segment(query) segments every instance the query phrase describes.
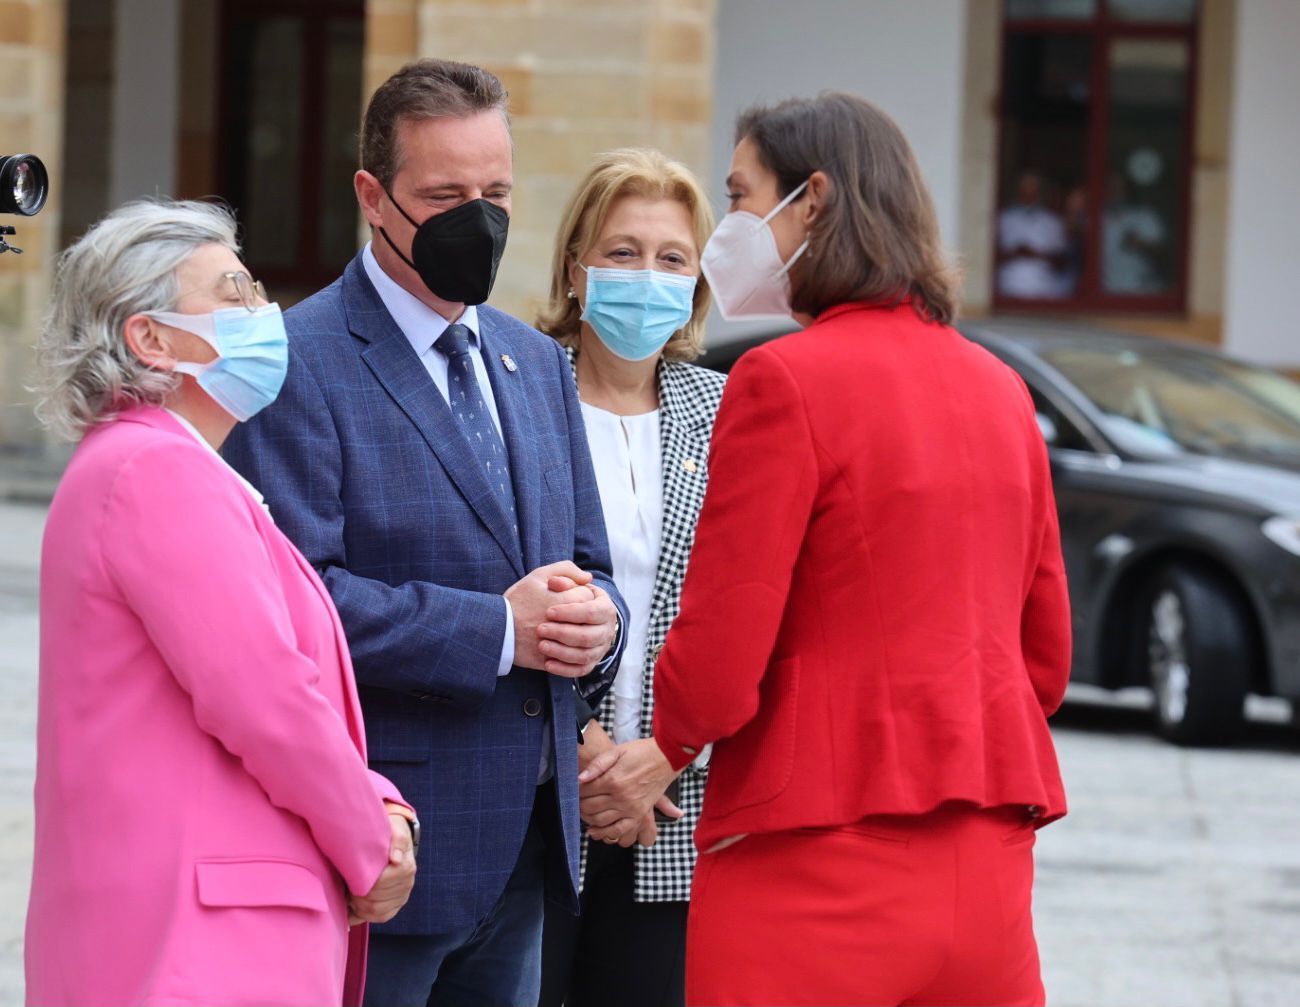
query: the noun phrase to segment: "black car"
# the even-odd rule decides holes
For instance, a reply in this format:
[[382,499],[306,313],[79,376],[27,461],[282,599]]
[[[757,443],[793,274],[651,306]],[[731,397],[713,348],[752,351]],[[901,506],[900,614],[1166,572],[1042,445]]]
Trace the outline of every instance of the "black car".
[[[1051,457],[1074,617],[1073,679],[1110,689],[1151,686],[1158,730],[1174,743],[1223,744],[1240,732],[1247,692],[1300,701],[1300,383],[1199,346],[1020,318],[964,324],[963,333],[1014,368],[1030,387]],[[715,348],[702,362],[724,371],[756,340]]]

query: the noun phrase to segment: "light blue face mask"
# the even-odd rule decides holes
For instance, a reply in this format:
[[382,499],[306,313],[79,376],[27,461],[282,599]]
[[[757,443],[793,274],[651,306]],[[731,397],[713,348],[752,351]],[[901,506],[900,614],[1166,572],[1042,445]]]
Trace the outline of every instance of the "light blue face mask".
[[192,375],[207,394],[239,422],[244,422],[273,402],[279,394],[287,372],[288,358],[288,341],[281,311],[277,304],[269,304],[252,311],[242,307],[221,309],[205,314],[187,314],[157,311],[145,313],[163,324],[190,332],[208,342],[219,356],[205,365],[181,360],[175,366],[175,372]]
[[617,356],[629,361],[641,361],[653,356],[691,319],[696,278],[651,269],[633,270],[584,266],[587,275],[586,302],[580,318],[589,323],[606,347]]

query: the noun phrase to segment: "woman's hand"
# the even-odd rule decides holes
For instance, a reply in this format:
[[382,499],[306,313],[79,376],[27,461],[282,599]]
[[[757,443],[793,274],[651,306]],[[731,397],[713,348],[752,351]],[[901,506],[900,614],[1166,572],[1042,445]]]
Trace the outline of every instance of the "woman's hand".
[[[617,842],[625,848],[635,843],[644,847],[652,846],[657,841],[658,827],[653,810],[643,816],[636,829],[590,830],[588,834],[597,841]],[[584,734],[584,742],[579,748],[579,769],[585,770],[594,764],[598,756],[615,750],[615,743],[596,720],[591,720]],[[679,817],[680,813],[667,797],[661,797],[655,806],[671,817]]]
[[586,770],[595,760],[598,756],[614,749],[616,744],[596,719],[592,719],[588,724],[583,735],[583,743],[578,746],[578,760],[580,772]]
[[385,801],[390,823],[391,839],[389,861],[369,893],[363,896],[352,896],[349,902],[349,926],[361,923],[382,923],[392,919],[405,904],[413,887],[416,871],[411,829],[408,823],[410,813],[407,809]]
[[672,819],[681,818],[682,811],[663,795],[665,790],[677,775],[652,737],[629,742],[596,755],[579,775],[581,816],[589,827],[589,835],[596,840],[629,846],[640,837],[652,841],[657,829],[652,832],[646,828],[647,816],[653,826],[653,809],[657,807]]

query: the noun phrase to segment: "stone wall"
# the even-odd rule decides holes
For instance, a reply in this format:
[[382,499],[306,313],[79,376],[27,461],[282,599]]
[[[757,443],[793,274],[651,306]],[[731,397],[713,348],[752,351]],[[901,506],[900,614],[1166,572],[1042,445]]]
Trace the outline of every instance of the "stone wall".
[[510,92],[515,149],[515,196],[510,241],[491,303],[530,321],[548,289],[554,235],[565,200],[595,153],[622,145],[655,145],[703,175],[707,172],[712,114],[714,0],[641,0],[635,3],[595,4],[579,0],[370,0],[367,11],[366,97],[395,70],[416,56],[435,56],[477,63],[498,74]]
[[[365,98],[393,71],[420,55],[439,56],[479,63],[499,74],[510,91],[516,148],[516,197],[511,239],[492,302],[529,320],[547,291],[555,226],[572,186],[598,151],[626,144],[655,145],[694,168],[716,194],[715,133],[730,135],[730,108],[715,117],[715,99],[720,101],[718,37],[726,8],[717,0],[642,0],[600,4],[584,0],[366,0]],[[34,350],[56,251],[102,212],[107,202],[113,21],[106,13],[117,6],[100,0],[0,0],[0,153],[34,152],[51,168],[52,196],[37,218],[2,218],[20,229],[16,242],[27,254],[0,256],[0,463],[49,447],[31,415]],[[1232,122],[1241,5],[1249,0],[1202,0],[1188,308],[1185,318],[1106,319],[1107,323],[1218,341],[1224,308]],[[987,311],[991,287],[1001,0],[964,0],[965,61],[953,89],[961,111],[960,124],[910,124],[909,129],[956,129],[962,165],[955,193],[956,240],[967,267],[967,314]],[[181,29],[176,194],[194,196],[215,192],[215,96],[221,71],[215,39],[220,0],[183,0]],[[830,80],[861,70],[841,57],[829,57],[811,76]],[[775,66],[772,86],[782,93],[817,89],[781,83],[790,69]],[[886,104],[907,106],[899,92],[876,87]],[[813,17],[806,32],[825,31],[826,19]],[[732,49],[749,45],[748,36],[728,35]]]
[[0,255],[0,458],[37,448],[43,441],[32,413],[33,396],[25,389],[34,381],[34,345],[47,296],[51,265],[59,246],[60,206],[64,180],[60,174],[64,96],[64,4],[55,0],[0,0],[0,153],[35,153],[44,161],[51,175],[51,198],[37,217],[1,216],[0,222],[18,227],[18,235],[8,240],[25,250],[23,255]]

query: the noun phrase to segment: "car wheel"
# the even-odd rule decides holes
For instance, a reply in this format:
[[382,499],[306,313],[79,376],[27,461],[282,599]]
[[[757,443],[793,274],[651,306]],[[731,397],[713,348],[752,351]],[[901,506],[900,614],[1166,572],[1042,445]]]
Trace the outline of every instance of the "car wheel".
[[1156,727],[1165,738],[1180,745],[1210,745],[1227,743],[1237,738],[1244,724],[1244,707],[1253,649],[1250,630],[1239,600],[1219,579],[1185,565],[1170,565],[1154,577],[1146,606],[1148,671],[1155,701]]

